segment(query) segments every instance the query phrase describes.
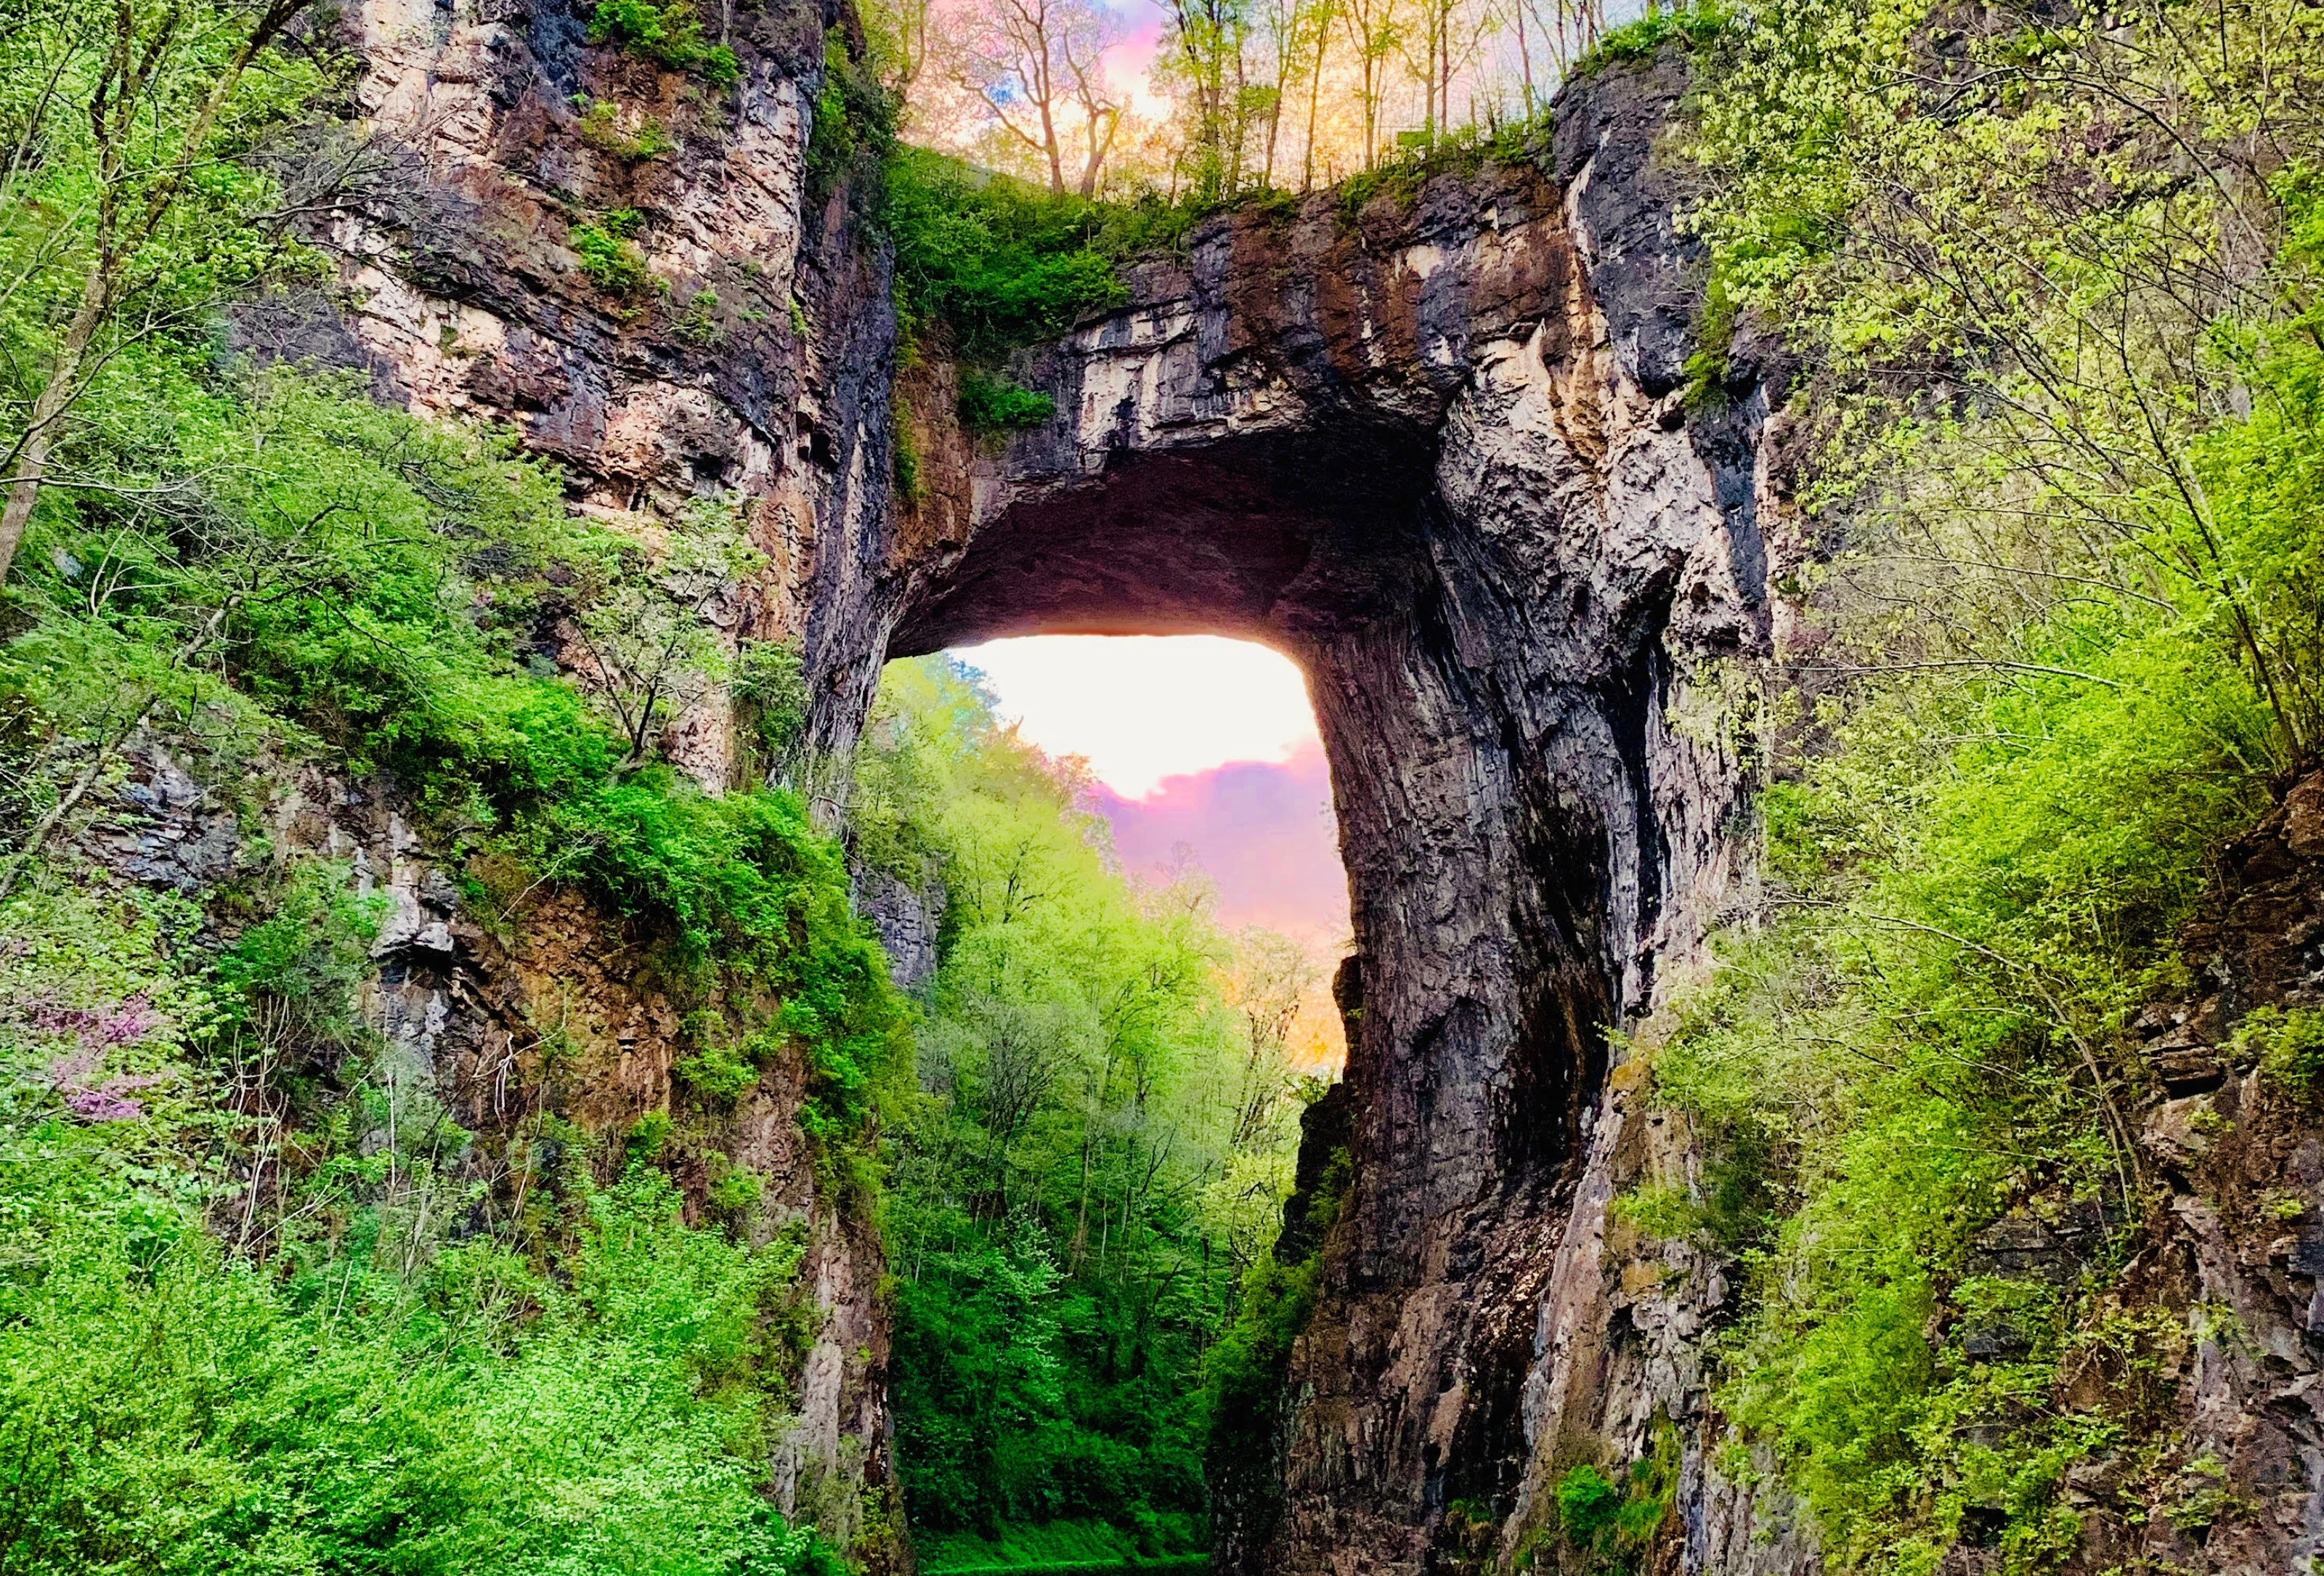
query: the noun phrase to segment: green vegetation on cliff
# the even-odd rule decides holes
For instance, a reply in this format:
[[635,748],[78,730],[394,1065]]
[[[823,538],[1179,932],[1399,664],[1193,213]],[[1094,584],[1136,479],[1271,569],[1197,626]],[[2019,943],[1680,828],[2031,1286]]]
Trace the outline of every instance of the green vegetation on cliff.
[[[2144,1077],[2125,1028],[2142,1002],[2187,996],[2173,938],[2210,879],[2213,851],[2255,818],[2285,771],[2314,763],[2323,726],[2324,208],[2319,206],[2324,29],[2312,7],[2227,0],[2069,18],[2032,8],[1953,14],[1901,0],[1814,0],[1749,14],[1707,54],[1691,140],[1713,184],[1702,210],[1722,336],[1741,314],[1791,338],[1816,370],[1790,411],[1807,464],[1800,522],[1763,521],[1796,564],[1781,667],[1767,685],[1726,674],[1761,764],[1771,914],[1678,1002],[1652,1064],[1659,1096],[1691,1113],[1715,1161],[1694,1195],[1634,1200],[1637,1218],[1739,1258],[1748,1293],[1721,1350],[1720,1403],[1745,1441],[1761,1442],[1813,1513],[1836,1566],[1929,1571],[1959,1537],[1986,1541],[2008,1570],[2045,1569],[2077,1548],[2084,1521],[2062,1489],[2077,1461],[2170,1471],[2175,1436],[2149,1379],[2183,1334],[2175,1321],[2100,1295],[2156,1194],[2126,1113]],[[1976,1267],[1971,1240],[2008,1210],[2098,1226],[2093,1279],[2061,1285]],[[1827,562],[1784,545],[1784,533],[1846,540]]]
[[[844,860],[788,792],[705,793],[659,754],[668,722],[730,677],[770,755],[790,748],[796,657],[722,641],[706,614],[757,563],[731,511],[709,504],[650,533],[572,519],[558,476],[492,433],[430,425],[374,405],[361,381],[232,355],[228,307],[320,268],[276,217],[343,161],[318,97],[344,78],[314,41],[266,43],[219,100],[220,62],[252,34],[242,8],[97,9],[48,2],[11,11],[0,59],[0,122],[14,159],[0,175],[0,443],[29,510],[0,607],[0,1570],[124,1572],[779,1572],[830,1563],[766,1496],[805,1341],[799,1235],[755,1212],[755,1178],[724,1163],[715,1124],[767,1065],[797,1066],[824,1169],[856,1174],[870,1088],[905,1025],[877,945],[852,913]],[[353,805],[456,880],[466,921],[515,942],[548,899],[581,899],[604,942],[644,959],[637,982],[687,1016],[679,1101],[624,1129],[573,1119],[581,1037],[538,1004],[503,1003],[507,1057],[475,1091],[375,1026],[400,970],[378,857],[311,825]]]

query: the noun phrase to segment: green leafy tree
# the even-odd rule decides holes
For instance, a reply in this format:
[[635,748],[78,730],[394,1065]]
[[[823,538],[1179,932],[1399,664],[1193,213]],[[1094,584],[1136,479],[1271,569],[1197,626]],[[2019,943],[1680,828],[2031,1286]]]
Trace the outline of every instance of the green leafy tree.
[[1198,879],[1155,889],[1129,883],[1107,862],[1102,824],[1078,806],[1082,780],[996,725],[987,699],[959,673],[934,661],[890,665],[856,761],[855,847],[918,883],[939,879],[946,899],[942,966],[928,986],[914,1074],[882,1095],[890,1183],[887,1216],[890,1257],[901,1279],[897,1331],[898,1451],[916,1525],[941,1553],[946,1537],[999,1538],[1021,1559],[1186,1553],[1202,1547],[1203,1365],[1242,1292],[1243,1272],[1279,1227],[1292,1134],[1279,1118],[1288,1087],[1282,1025],[1314,974],[1292,943],[1221,931]]
[[8,274],[0,325],[32,374],[0,407],[0,457],[7,491],[0,512],[0,579],[5,578],[73,415],[124,345],[193,329],[217,299],[280,270],[294,253],[273,218],[277,189],[246,161],[258,141],[285,124],[322,80],[313,67],[283,47],[307,1],[97,7],[47,0],[13,10],[0,84],[12,150],[0,177],[0,249]]

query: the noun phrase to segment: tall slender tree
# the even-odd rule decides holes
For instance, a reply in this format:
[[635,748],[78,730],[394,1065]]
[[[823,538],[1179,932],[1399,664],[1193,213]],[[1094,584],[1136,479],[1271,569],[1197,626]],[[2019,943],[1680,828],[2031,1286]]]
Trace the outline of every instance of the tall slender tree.
[[259,0],[256,5],[61,1],[14,13],[4,71],[17,125],[0,187],[11,296],[76,281],[30,404],[0,416],[0,468],[7,491],[0,513],[0,581],[12,565],[72,413],[120,342],[186,326],[211,305],[219,290],[263,270],[263,250],[250,244],[272,189],[228,173],[253,133],[277,115],[298,74],[244,91],[253,68],[273,51],[309,0]]

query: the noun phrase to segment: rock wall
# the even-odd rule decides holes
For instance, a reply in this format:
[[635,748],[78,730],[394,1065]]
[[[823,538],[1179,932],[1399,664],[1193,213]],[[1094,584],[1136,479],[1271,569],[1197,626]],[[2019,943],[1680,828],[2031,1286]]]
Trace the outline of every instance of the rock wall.
[[[229,342],[254,357],[359,369],[377,397],[432,417],[504,423],[565,472],[576,508],[604,516],[677,517],[704,500],[741,501],[767,571],[712,612],[733,639],[801,639],[827,582],[846,569],[818,547],[885,514],[894,327],[885,251],[861,226],[861,189],[812,190],[806,152],[829,30],[855,25],[839,0],[777,0],[722,14],[741,71],[731,90],[587,40],[588,0],[364,0],[337,22],[363,63],[348,125],[290,175],[330,189],[329,221],[313,237],[339,261],[337,286],[239,312]],[[402,1088],[430,1091],[489,1144],[545,1110],[597,1136],[669,1106],[682,1022],[618,921],[570,895],[528,898],[488,925],[464,905],[392,782],[334,780],[307,773],[281,786],[267,812],[276,852],[306,849],[351,862],[363,886],[392,900],[368,1001]],[[797,1121],[806,1074],[779,1067],[677,1168],[697,1208],[720,1167],[750,1166],[764,1184],[748,1228],[761,1237],[805,1221],[808,1344],[798,1359],[793,1424],[778,1447],[773,1486],[781,1506],[878,1567],[909,1554],[890,1531],[881,1247],[865,1203],[825,1191]],[[87,852],[143,879],[219,878],[234,860],[230,815],[222,855],[203,840],[215,807],[157,746]],[[731,709],[715,694],[673,725],[664,745],[714,792],[741,770]],[[583,266],[576,237],[627,212],[649,282],[636,290],[605,289]],[[553,618],[543,624],[537,658],[576,666]]]
[[[1560,98],[1554,142],[1525,159],[1441,176],[1349,211],[1336,192],[1309,198],[1294,216],[1247,210],[1199,227],[1183,255],[1132,268],[1128,304],[1018,358],[1012,375],[1056,400],[1056,419],[982,456],[945,424],[942,373],[911,401],[924,451],[947,460],[918,505],[898,509],[859,603],[819,612],[890,656],[1031,631],[1222,631],[1274,643],[1304,665],[1330,755],[1359,954],[1342,1000],[1359,1000],[1347,1076],[1354,1184],[1327,1241],[1317,1312],[1293,1357],[1280,1494],[1225,1495],[1220,1559],[1231,1570],[1408,1571],[1514,1553],[1574,1442],[1628,1450],[1655,1415],[1692,1421],[1702,1412],[1695,1339],[1723,1294],[1714,1267],[1694,1264],[1633,1295],[1604,1284],[1605,1204],[1646,1142],[1628,1086],[1609,1083],[1608,1027],[1646,1012],[1748,877],[1731,834],[1748,785],[1718,736],[1687,725],[1719,661],[1766,654],[1780,632],[1766,588],[1796,559],[1766,409],[1785,369],[1742,344],[1716,397],[1686,399],[1693,263],[1655,148],[1685,81],[1677,56],[1596,77]],[[1717,1482],[1695,1433],[1684,1453],[1698,1568],[1769,1569],[1803,1553],[1781,1510]],[[835,739],[864,703],[875,668],[825,662]]]
[[[504,419],[569,470],[581,509],[671,511],[739,495],[770,569],[719,612],[736,636],[804,640],[818,748],[851,748],[886,658],[1032,631],[1219,631],[1272,642],[1304,665],[1331,758],[1358,945],[1339,992],[1353,1024],[1346,1091],[1313,1124],[1302,1188],[1331,1174],[1323,1148],[1350,1151],[1353,1182],[1323,1240],[1318,1308],[1292,1357],[1277,1483],[1222,1497],[1221,1564],[1234,1571],[1469,1571],[1516,1562],[1574,1460],[1639,1458],[1674,1438],[1677,1516],[1655,1569],[1752,1573],[1814,1570],[1815,1543],[1769,1471],[1743,1487],[1719,1473],[1724,1434],[1702,1396],[1702,1340],[1731,1295],[1720,1267],[1685,1245],[1639,1240],[1607,1207],[1635,1181],[1688,1179],[1693,1147],[1610,1053],[1607,1025],[1644,1020],[1751,878],[1737,834],[1750,784],[1705,704],[1723,660],[1767,657],[1802,637],[1770,591],[1806,554],[1786,493],[1784,358],[1745,335],[1717,388],[1687,390],[1693,259],[1657,143],[1685,83],[1678,56],[1608,69],[1560,96],[1553,139],[1526,157],[1378,191],[1358,208],[1336,193],[1207,221],[1179,254],[1131,267],[1128,303],[1016,358],[1012,375],[1056,399],[1057,418],[992,451],[957,429],[954,369],[933,357],[898,375],[885,252],[845,184],[811,195],[805,143],[833,9],[784,3],[734,17],[742,81],[727,96],[586,41],[574,0],[374,1],[350,17],[370,66],[359,96],[379,177],[328,237],[347,262],[342,292],[245,314],[234,331],[245,349],[364,367],[377,393],[431,413]],[[2163,1306],[2229,1305],[2251,1338],[2190,1342],[2179,1395],[2188,1450],[2080,1484],[2092,1549],[2272,1571],[2313,1553],[2324,1449],[2310,1394],[2324,1248],[2269,1226],[2277,1185],[2317,1186],[2313,1133],[2218,1050],[2245,1007],[2313,991],[2308,936],[2310,825],[2295,809],[2257,843],[2209,953],[2212,994],[2156,1016],[2146,1148],[2179,1187],[2124,1295]],[[308,783],[281,806],[286,841],[358,857],[397,906],[382,953],[377,1010],[409,1064],[484,1120],[530,1077],[521,1044],[554,1002],[579,1000],[573,1109],[611,1125],[665,1101],[676,1024],[606,925],[563,899],[512,937],[463,922],[384,787]],[[800,1161],[796,1082],[761,1092],[718,1151],[767,1174],[774,1210],[814,1221],[816,1333],[780,1491],[844,1541],[886,1476],[878,1243]],[[157,760],[103,853],[160,880],[215,857],[198,788]],[[2231,1550],[2135,1509],[2201,1460],[2217,1460],[2277,1528]],[[910,980],[930,968],[940,897],[869,879],[857,894]],[[578,267],[575,230],[627,208],[656,290],[612,298]],[[2082,1227],[2034,1200],[1980,1249],[2010,1265],[2070,1257]],[[671,750],[714,789],[736,772],[730,721],[714,700],[677,726]],[[918,495],[890,493],[895,411],[915,427]],[[628,152],[649,115],[675,144],[651,158]],[[593,124],[576,96],[620,106]]]
[[[1333,765],[1359,946],[1348,1137],[1357,1181],[1329,1240],[1321,1308],[1295,1359],[1280,1515],[1222,1529],[1231,1562],[1299,1570],[1426,1564],[1452,1501],[1517,1507],[1537,1489],[1542,1453],[1582,1411],[1571,1365],[1535,1337],[1576,1294],[1621,1115],[1606,1102],[1607,1026],[1649,1006],[1667,968],[1688,958],[1739,875],[1725,829],[1745,786],[1729,752],[1683,726],[1699,668],[1767,648],[1772,546],[1761,368],[1743,355],[1714,415],[1681,401],[1693,304],[1653,146],[1684,82],[1675,58],[1604,75],[1561,102],[1554,145],[1345,209],[1336,194],[1211,221],[1180,255],[1130,269],[1130,303],[1021,358],[1016,375],[1056,396],[1059,419],[987,454],[952,423],[953,370],[931,360],[898,388],[885,253],[845,184],[811,194],[806,143],[832,8],[781,3],[733,18],[742,80],[729,95],[587,41],[576,0],[374,0],[347,18],[368,67],[357,96],[372,178],[324,237],[345,263],[340,291],[242,316],[240,348],[364,367],[376,393],[430,415],[503,419],[567,471],[581,510],[677,513],[701,498],[742,498],[769,572],[717,611],[735,637],[803,639],[817,747],[845,752],[888,657],[1031,630],[1209,630],[1270,641],[1306,667]],[[591,1125],[624,1122],[665,1099],[676,1025],[604,925],[568,904],[504,937],[460,921],[386,789],[326,784],[283,806],[304,842],[358,858],[397,901],[379,1009],[411,1069],[470,1103],[526,1082],[520,1038],[554,1000],[584,1001],[568,1102]],[[835,1537],[884,1471],[877,1244],[799,1166],[792,1091],[769,1091],[721,1151],[770,1175],[770,1196],[817,1222],[812,1273],[825,1324],[807,1362],[786,1503],[807,1498]],[[623,295],[598,287],[574,250],[577,232],[626,209],[652,287]],[[737,770],[731,720],[715,697],[671,730],[671,752],[715,790]],[[862,890],[908,979],[932,966],[929,894]],[[922,495],[891,497],[890,420],[899,404],[918,429]],[[649,121],[670,146],[641,157]]]

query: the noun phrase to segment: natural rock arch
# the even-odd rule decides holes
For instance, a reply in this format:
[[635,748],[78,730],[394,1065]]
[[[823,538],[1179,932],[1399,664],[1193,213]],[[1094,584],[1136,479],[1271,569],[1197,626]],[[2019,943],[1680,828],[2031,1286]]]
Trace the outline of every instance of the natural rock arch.
[[[853,25],[844,0],[778,0],[733,14],[742,80],[716,109],[654,64],[588,44],[574,10],[396,0],[350,18],[365,54],[359,111],[400,161],[396,190],[331,221],[345,289],[237,313],[228,341],[254,356],[360,367],[379,393],[427,415],[504,422],[563,469],[584,508],[678,513],[709,495],[741,501],[768,565],[720,615],[735,638],[806,641],[820,751],[851,748],[887,657],[1032,629],[1215,630],[1282,646],[1306,667],[1331,757],[1361,968],[1344,1115],[1357,1183],[1327,1244],[1320,1303],[1292,1362],[1280,1496],[1226,1507],[1221,1562],[1234,1569],[1417,1571],[1447,1544],[1446,1506],[1485,1507],[1508,1555],[1568,1446],[1636,1455],[1655,1409],[1683,1418],[1700,1403],[1688,1325],[1718,1297],[1716,1270],[1699,1261],[1658,1295],[1614,1288],[1596,1241],[1628,1109],[1601,1027],[1637,1010],[1693,951],[1738,868],[1728,834],[1743,777],[1718,743],[1676,724],[1700,663],[1769,646],[1785,611],[1766,594],[1791,556],[1760,365],[1738,346],[1717,407],[1680,398],[1694,306],[1655,141],[1685,82],[1679,54],[1608,67],[1561,94],[1552,150],[1350,205],[1318,193],[1292,219],[1249,211],[1200,227],[1185,259],[1134,268],[1129,305],[1019,359],[1012,374],[1056,399],[1058,419],[982,456],[949,429],[950,372],[927,364],[900,377],[923,446],[919,502],[892,497],[897,369],[890,269],[856,181],[816,190],[806,155],[830,29]],[[793,1166],[822,1321],[771,1479],[779,1505],[851,1544],[888,1472],[878,1235]],[[1699,1433],[1688,1437],[1687,1534],[1699,1568],[1797,1569],[1797,1538],[1755,1541],[1753,1497],[1720,1487]],[[641,311],[598,290],[572,250],[587,216],[620,207],[649,217],[635,244],[670,298]],[[581,134],[575,89],[661,105],[678,145],[655,161],[619,160]],[[742,770],[731,715],[715,696],[664,740],[671,759],[715,788]],[[795,1092],[768,1092],[744,1159],[771,1175],[797,1146]],[[591,1091],[613,1114],[659,1098],[670,1057],[648,1039],[644,1083]],[[489,1030],[488,1014],[443,995],[447,1044]],[[677,312],[716,300],[713,334],[679,332]]]
[[[1318,1311],[1293,1361],[1282,1507],[1241,1507],[1221,1530],[1228,1568],[1418,1569],[1452,1500],[1489,1504],[1512,1538],[1536,1494],[1569,1386],[1598,1382],[1556,1359],[1545,1313],[1607,1070],[1607,1028],[1647,1005],[1668,965],[1692,956],[1737,871],[1728,828],[1744,785],[1732,756],[1673,723],[1702,662],[1765,650],[1770,636],[1761,378],[1738,356],[1713,410],[1690,410],[1681,393],[1692,317],[1687,262],[1652,150],[1683,78],[1672,60],[1562,101],[1552,169],[1496,165],[1349,215],[1318,198],[1291,224],[1243,213],[1199,231],[1187,261],[1137,267],[1129,305],[1019,359],[1013,374],[1056,400],[1057,418],[987,456],[938,429],[931,493],[823,567],[807,638],[825,742],[848,742],[884,659],[1004,635],[1064,631],[1231,633],[1278,646],[1305,668],[1332,768],[1360,970],[1342,986],[1355,1017],[1348,1074],[1356,1188],[1331,1240]],[[917,392],[924,419],[950,406],[941,367]]]

